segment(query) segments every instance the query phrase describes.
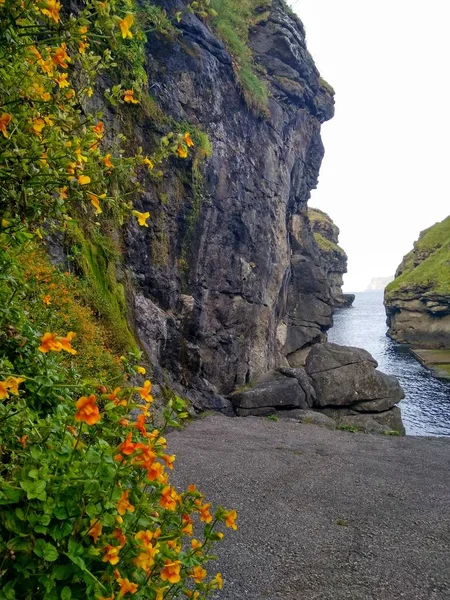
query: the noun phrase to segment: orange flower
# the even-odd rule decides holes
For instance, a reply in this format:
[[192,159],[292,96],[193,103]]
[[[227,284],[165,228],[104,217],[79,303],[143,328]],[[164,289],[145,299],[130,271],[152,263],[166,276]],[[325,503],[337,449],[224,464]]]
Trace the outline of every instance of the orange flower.
[[135,565],[144,570],[147,571],[153,566],[155,561],[154,558],[159,552],[158,546],[154,546],[146,546],[144,551],[140,552],[138,556],[133,561]]
[[104,131],[104,125],[102,122],[98,122],[94,127],[93,125],[93,131],[95,132],[96,136],[100,137],[103,135]]
[[78,410],[74,417],[76,421],[86,422],[89,426],[97,423],[101,418],[98,407],[96,405],[96,396],[92,394],[88,397],[81,397],[76,403],[76,407]]
[[191,493],[195,493],[197,490],[196,486],[194,485],[196,484],[190,484],[187,489]]
[[70,62],[70,58],[66,51],[66,43],[62,43],[60,47],[56,48],[54,53],[52,59],[53,64],[59,66],[64,69],[68,68],[68,62]]
[[191,518],[187,515],[183,515],[182,518],[182,526],[181,532],[187,535],[192,535],[193,533],[193,522]]
[[175,489],[168,485],[162,489],[161,497],[159,502],[162,507],[172,511],[176,510],[177,504],[180,500],[180,496],[176,493]]
[[192,140],[189,132],[186,132],[183,137],[184,142],[186,143],[188,147],[192,147],[194,146],[194,142]]
[[127,403],[126,400],[120,398],[118,395],[120,393],[121,389],[120,387],[116,387],[113,392],[107,396],[107,399],[114,402],[115,405],[120,406],[126,406]]
[[138,101],[134,96],[134,91],[130,89],[131,90],[125,90],[124,93],[124,101],[128,103],[132,103],[135,104],[139,103],[139,99]]
[[7,113],[3,113],[1,117],[0,118],[0,130],[3,134],[4,137],[8,139],[9,135],[7,131],[7,127],[12,119],[11,115]]
[[89,44],[85,42],[81,41],[80,41],[78,45],[78,49],[80,54],[84,54],[86,49],[89,47]]
[[66,335],[68,336],[58,338],[59,343],[61,344],[62,350],[64,350],[69,353],[73,355],[77,353],[77,352],[71,345],[71,341],[76,337],[76,333],[74,332],[70,332]]
[[171,583],[178,583],[181,579],[180,573],[181,567],[181,561],[175,561],[171,562],[169,559],[164,562],[164,566],[160,573],[160,578],[164,581],[168,581]]
[[173,469],[173,463],[175,462],[176,458],[176,456],[174,455],[168,455],[164,454],[161,458],[165,463],[167,467],[171,470]]
[[22,435],[18,440],[22,447],[25,448],[27,443],[28,435]]
[[201,549],[203,545],[200,541],[196,539],[192,539],[191,542],[192,549],[195,551]]
[[102,212],[101,206],[100,205],[99,198],[93,194],[89,194],[89,196],[90,200],[96,211],[96,214],[101,214]]
[[201,501],[197,500],[196,502],[195,500],[195,505],[197,506],[200,517],[200,521],[204,522],[209,523],[211,522],[213,518],[209,510],[210,506],[210,503],[208,503],[203,505],[202,506]]
[[124,39],[128,37],[128,38],[132,38],[133,34],[131,33],[130,29],[134,21],[134,15],[128,12],[124,18],[124,19],[120,20],[119,22],[119,26],[121,30],[123,40]]
[[118,446],[119,451],[126,455],[130,455],[134,453],[137,447],[137,445],[131,441],[132,439],[132,432],[130,431],[125,441],[124,441]]
[[133,582],[130,582],[129,579],[125,578],[118,578],[118,582],[120,586],[120,596],[122,596],[126,594],[127,593],[135,594],[137,592],[139,585]]
[[119,424],[124,427],[128,426],[129,422],[127,419],[123,418],[119,420]]
[[107,168],[114,168],[114,166],[111,161],[110,159],[112,155],[110,154],[108,154],[102,159],[104,163]]
[[119,557],[118,555],[121,549],[121,547],[109,545],[107,545],[104,549],[105,554],[104,555],[102,559],[103,562],[108,562],[112,565],[116,565],[119,561]]
[[177,149],[177,153],[180,158],[187,158],[188,154],[188,152],[186,147],[184,144],[180,144]]
[[126,542],[126,538],[124,534],[123,533],[122,529],[118,528],[116,528],[113,533],[113,537],[115,538],[119,541],[120,547],[121,547],[125,546]]
[[25,381],[25,379],[20,377],[14,377],[10,376],[3,382],[10,393],[14,395],[18,395],[19,393],[18,385],[24,381]]
[[200,566],[195,566],[192,570],[190,575],[194,580],[197,584],[201,583],[204,578],[206,577],[207,573],[205,569]]
[[54,0],[47,0],[46,8],[40,9],[42,13],[52,19],[57,23],[58,23],[60,19],[59,14],[61,7],[61,3]]
[[135,424],[135,426],[141,433],[145,438],[147,431],[146,433],[145,424],[146,418],[145,414],[142,414],[138,415],[137,420]]
[[88,531],[88,535],[92,537],[94,541],[94,544],[97,544],[98,537],[102,534],[102,526],[101,522],[97,519],[91,519],[90,524],[90,528]]
[[135,507],[128,501],[129,490],[125,490],[122,494],[117,506],[117,508],[119,515],[124,515],[128,509],[129,512],[133,512],[135,511]]
[[141,530],[135,534],[135,539],[143,544],[144,547],[148,547],[152,545],[153,536],[153,532],[149,530]]
[[150,393],[152,386],[151,382],[148,380],[146,380],[143,385],[143,387],[142,387],[137,390],[141,397],[143,399],[150,404],[153,400],[153,398],[150,394]]
[[51,296],[49,295],[44,295],[42,299],[43,303],[48,306],[49,305],[51,304]]
[[154,462],[154,463],[147,467],[147,479],[150,481],[158,480],[159,481],[163,481],[164,466],[157,462]]
[[226,526],[234,530],[237,530],[237,526],[235,522],[237,518],[237,511],[235,510],[231,510],[233,511],[228,511],[225,515],[225,522]]

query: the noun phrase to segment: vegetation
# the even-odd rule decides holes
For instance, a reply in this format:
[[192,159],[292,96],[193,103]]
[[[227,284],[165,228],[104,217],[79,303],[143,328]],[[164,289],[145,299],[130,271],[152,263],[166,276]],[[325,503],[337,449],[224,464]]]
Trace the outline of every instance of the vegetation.
[[388,285],[386,289],[386,297],[388,298],[399,293],[403,295],[414,295],[418,289],[428,294],[447,294],[450,287],[450,216],[441,222],[434,225],[421,233],[419,240],[415,242],[413,250],[404,257],[401,267],[401,275]]
[[322,251],[325,252],[335,253],[341,256],[346,257],[345,251],[337,244],[336,244],[319,233],[314,233],[313,236],[317,244]]
[[[133,206],[142,172],[159,176],[171,155],[186,159],[196,144],[188,130],[168,131],[151,156],[125,153],[123,136],[107,136],[107,124],[94,107],[104,102],[96,85],[99,74],[107,72],[114,85],[102,91],[117,113],[134,112],[145,99],[146,73],[143,62],[146,35],[155,29],[164,35],[172,34],[163,10],[130,0],[88,1],[72,15],[56,0],[7,0],[0,5],[0,275],[0,600],[113,600],[132,596],[138,600],[204,599],[223,585],[220,573],[208,578],[205,565],[211,558],[211,548],[223,535],[217,524],[236,529],[236,512],[219,507],[214,511],[194,485],[179,493],[168,480],[176,457],[167,453],[164,431],[188,417],[183,400],[164,388],[164,424],[158,429],[150,411],[152,386],[127,324],[125,291],[116,274],[120,258],[120,223],[134,217],[139,225],[147,228],[150,215]],[[61,270],[48,259],[47,246],[59,247]],[[207,152],[207,140],[199,141],[203,153]]]
[[271,4],[271,0],[212,0],[211,5],[214,11],[212,23],[217,34],[225,43],[234,60],[233,66],[248,106],[258,114],[267,115],[269,94],[267,85],[259,73],[254,63],[252,53],[248,45],[249,30],[258,20],[262,14],[266,14]]

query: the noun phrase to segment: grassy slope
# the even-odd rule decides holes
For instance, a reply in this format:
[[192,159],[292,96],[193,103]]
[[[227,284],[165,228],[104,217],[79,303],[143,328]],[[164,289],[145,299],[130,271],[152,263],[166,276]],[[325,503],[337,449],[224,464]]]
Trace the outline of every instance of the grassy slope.
[[[403,261],[403,273],[387,286],[386,291],[387,298],[399,292],[407,293],[409,289],[412,293],[419,288],[426,288],[427,293],[438,294],[450,294],[450,216],[441,222],[434,225],[422,233],[419,239],[414,245],[414,250],[407,254]],[[428,257],[419,264],[414,267],[414,257],[421,253],[430,253]]]

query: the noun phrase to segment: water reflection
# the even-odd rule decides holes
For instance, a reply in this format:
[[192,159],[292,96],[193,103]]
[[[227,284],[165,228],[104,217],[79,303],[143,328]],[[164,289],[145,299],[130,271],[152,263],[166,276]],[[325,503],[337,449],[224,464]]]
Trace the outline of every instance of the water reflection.
[[369,351],[378,362],[380,370],[398,377],[405,392],[406,396],[400,405],[407,434],[414,435],[433,435],[450,436],[450,383],[431,378],[428,370],[414,359],[407,348],[392,341],[385,334],[387,328],[385,322],[386,318],[383,303],[383,294],[378,292],[357,293],[353,308],[340,310],[335,314],[334,327],[329,331],[328,340],[338,344],[361,347]]

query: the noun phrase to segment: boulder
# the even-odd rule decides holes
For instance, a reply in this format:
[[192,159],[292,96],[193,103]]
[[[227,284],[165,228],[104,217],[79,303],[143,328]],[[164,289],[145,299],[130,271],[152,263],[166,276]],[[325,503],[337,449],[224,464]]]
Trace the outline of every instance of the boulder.
[[[385,433],[389,431],[396,431],[401,435],[405,435],[405,429],[402,421],[400,408],[394,407],[384,412],[370,413],[360,413],[352,407],[331,408],[327,407],[319,411],[326,416],[335,420],[340,425],[354,425],[368,431]],[[374,425],[373,422],[374,421],[383,427],[383,431]]]
[[276,411],[276,416],[282,419],[292,419],[304,424],[311,424],[335,428],[336,425],[336,421],[323,413],[311,410],[299,409],[293,409],[289,410]]
[[367,351],[357,348],[339,346],[335,344],[324,343],[313,346],[306,360],[305,370],[310,377],[316,393],[315,406],[323,407],[328,406],[350,406],[359,412],[384,412],[396,404],[405,396],[402,389],[396,378],[383,373],[375,369],[377,363]]
[[305,394],[306,402],[309,407],[313,406],[314,402],[316,398],[316,394],[313,386],[309,377],[304,368],[297,368],[281,367],[277,370],[286,377],[292,377],[296,379],[303,390]]
[[[279,375],[276,379],[260,382],[251,388],[232,393],[229,397],[235,409],[243,409],[252,410],[247,414],[256,414],[260,409],[268,407],[277,408],[307,408],[306,395],[300,386],[296,378]],[[256,408],[257,412],[254,412]]]

